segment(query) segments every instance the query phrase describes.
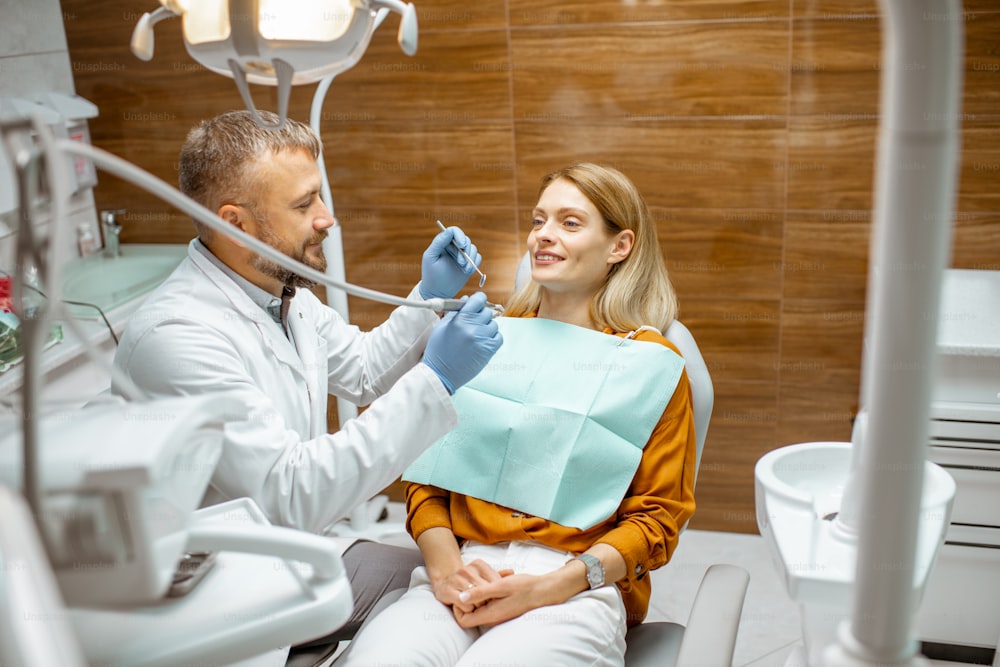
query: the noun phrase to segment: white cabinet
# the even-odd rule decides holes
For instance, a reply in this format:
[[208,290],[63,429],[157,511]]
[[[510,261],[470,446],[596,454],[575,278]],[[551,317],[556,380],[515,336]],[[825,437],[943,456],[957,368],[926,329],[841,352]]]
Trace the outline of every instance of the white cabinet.
[[918,618],[918,639],[940,645],[994,650],[1000,638],[1000,271],[949,270],[945,275],[938,339],[937,376],[931,413],[929,459],[942,466],[955,480],[957,489],[949,529],[929,580]]

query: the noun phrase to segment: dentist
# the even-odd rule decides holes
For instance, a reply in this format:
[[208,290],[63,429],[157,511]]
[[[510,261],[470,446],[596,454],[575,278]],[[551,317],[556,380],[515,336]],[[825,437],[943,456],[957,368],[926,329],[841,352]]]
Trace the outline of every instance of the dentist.
[[[205,505],[240,497],[252,497],[273,523],[319,533],[392,482],[419,454],[457,424],[450,395],[483,368],[503,341],[481,292],[469,298],[462,310],[440,318],[428,309],[398,307],[384,323],[367,333],[349,324],[310,292],[311,283],[196,221],[197,238],[190,243],[188,256],[131,318],[115,355],[115,365],[153,398],[221,391],[233,392],[247,409],[226,425],[223,452],[204,500]],[[322,242],[335,220],[320,198],[319,140],[308,126],[290,120],[280,132],[260,128],[246,111],[236,111],[203,122],[189,133],[180,156],[180,190],[231,224],[318,271],[326,269]],[[355,596],[353,617],[332,639],[351,636],[383,593],[406,585],[419,556],[416,551],[368,542],[349,543],[343,557]],[[436,236],[423,256],[421,280],[409,298],[454,297],[475,269],[452,246],[453,239],[479,264],[481,256],[462,230],[450,228]],[[329,393],[369,407],[334,433],[327,432],[327,402]]]

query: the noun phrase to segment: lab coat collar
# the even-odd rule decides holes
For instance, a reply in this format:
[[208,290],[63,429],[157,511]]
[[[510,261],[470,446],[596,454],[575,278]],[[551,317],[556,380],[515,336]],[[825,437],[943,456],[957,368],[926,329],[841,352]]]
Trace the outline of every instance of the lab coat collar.
[[[303,366],[305,361],[297,351],[295,346],[306,343],[303,347],[309,347],[305,330],[300,333],[298,339],[301,343],[295,344],[285,336],[280,324],[275,324],[270,315],[251,298],[249,294],[200,250],[201,241],[196,238],[189,243],[188,257],[195,265],[226,297],[240,316],[253,323],[261,335],[264,343],[272,352],[278,360],[290,367],[305,378],[309,378]],[[293,298],[289,313],[289,320],[295,312],[295,318],[302,318]]]

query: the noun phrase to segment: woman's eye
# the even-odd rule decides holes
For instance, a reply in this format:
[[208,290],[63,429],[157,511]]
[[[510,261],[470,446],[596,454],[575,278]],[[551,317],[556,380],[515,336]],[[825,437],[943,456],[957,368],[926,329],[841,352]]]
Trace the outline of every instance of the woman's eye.
[[532,220],[532,226],[536,227],[540,227],[544,224],[544,220],[542,220],[537,218]]
[[579,222],[575,220],[569,219],[568,219],[564,221],[564,225],[565,225],[569,227],[577,227],[581,226]]

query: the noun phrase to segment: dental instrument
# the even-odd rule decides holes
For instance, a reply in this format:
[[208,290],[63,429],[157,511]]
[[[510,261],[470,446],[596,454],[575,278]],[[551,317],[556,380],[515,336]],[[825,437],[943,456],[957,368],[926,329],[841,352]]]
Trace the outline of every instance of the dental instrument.
[[[441,303],[440,308],[440,312],[460,311],[466,302],[461,299],[453,298],[451,299],[438,299]],[[487,301],[484,307],[493,311],[494,313],[494,317],[498,317],[504,313],[504,309],[502,305]]]
[[[480,275],[479,287],[482,288],[486,281],[486,276],[467,253],[458,245],[457,241],[453,237],[452,244],[469,264],[471,264],[476,272]],[[443,225],[441,221],[437,220],[436,222],[441,231],[446,231],[447,228]]]

